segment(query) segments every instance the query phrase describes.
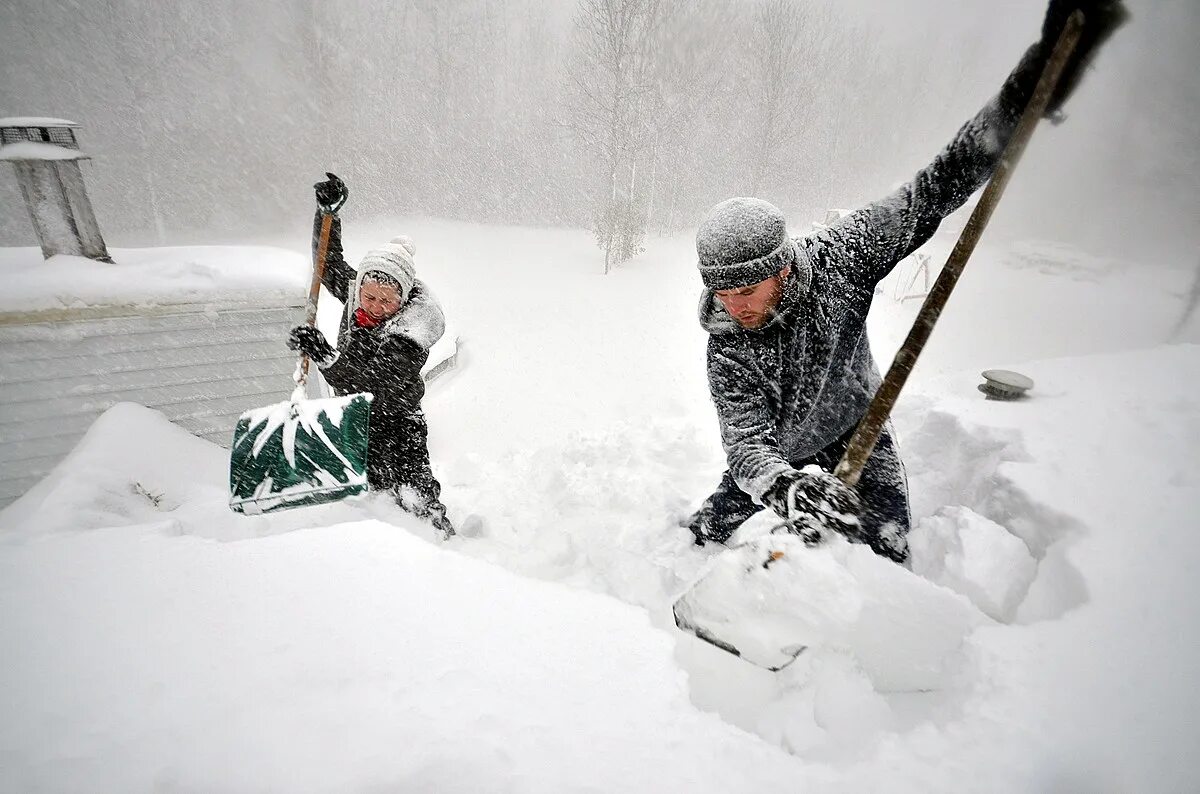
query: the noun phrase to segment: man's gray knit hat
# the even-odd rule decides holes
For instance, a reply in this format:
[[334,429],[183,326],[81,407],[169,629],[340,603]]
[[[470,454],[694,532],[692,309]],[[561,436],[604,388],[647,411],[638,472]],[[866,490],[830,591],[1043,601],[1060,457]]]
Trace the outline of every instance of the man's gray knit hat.
[[710,209],[698,230],[696,241],[699,268],[705,287],[716,290],[731,289],[758,283],[776,274],[785,267],[795,263],[797,256],[796,246],[788,235],[783,214],[777,207],[761,199],[739,197],[726,200]]

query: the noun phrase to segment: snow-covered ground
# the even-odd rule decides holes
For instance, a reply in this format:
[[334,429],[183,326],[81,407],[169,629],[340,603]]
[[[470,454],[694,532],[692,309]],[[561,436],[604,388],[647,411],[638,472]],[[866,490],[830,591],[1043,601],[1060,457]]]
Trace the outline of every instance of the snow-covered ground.
[[[710,560],[676,524],[715,484],[723,463],[704,377],[703,336],[694,316],[698,287],[687,237],[651,241],[644,256],[604,277],[589,234],[424,221],[346,222],[348,259],[403,231],[418,241],[418,274],[435,288],[462,337],[459,368],[430,385],[431,451],[453,519],[480,518],[478,533],[437,545],[431,532],[379,498],[246,518],[226,508],[227,453],[138,406],[120,405],[101,418],[67,461],[0,516],[0,770],[3,790],[154,790],[849,791],[1192,790],[1200,776],[1193,748],[1200,697],[1189,676],[1200,662],[1200,598],[1191,570],[1200,553],[1200,319],[1175,332],[1192,274],[1037,242],[980,249],[896,412],[918,522],[911,573],[835,543],[802,561],[808,575],[840,584],[823,607],[853,619],[907,602],[910,630],[882,645],[855,637],[809,651],[779,675],[752,667],[673,629],[669,605]],[[877,300],[870,331],[882,361],[899,345],[917,304],[897,302],[889,280]],[[1019,368],[1037,383],[1022,403],[987,402],[975,389],[982,368]],[[938,642],[951,649],[931,678],[905,677],[912,661]],[[744,539],[770,528],[764,515],[742,529]],[[322,322],[336,324],[336,305],[326,301]]]

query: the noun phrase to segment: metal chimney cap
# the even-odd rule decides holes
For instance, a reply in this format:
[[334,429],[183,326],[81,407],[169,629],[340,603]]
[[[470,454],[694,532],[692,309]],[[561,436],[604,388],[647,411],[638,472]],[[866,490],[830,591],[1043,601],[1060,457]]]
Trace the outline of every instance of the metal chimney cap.
[[981,373],[985,379],[985,383],[979,385],[978,389],[985,394],[988,398],[1006,400],[1015,400],[1026,396],[1026,392],[1034,386],[1033,380],[1025,375],[1008,370],[1000,369],[990,369]]

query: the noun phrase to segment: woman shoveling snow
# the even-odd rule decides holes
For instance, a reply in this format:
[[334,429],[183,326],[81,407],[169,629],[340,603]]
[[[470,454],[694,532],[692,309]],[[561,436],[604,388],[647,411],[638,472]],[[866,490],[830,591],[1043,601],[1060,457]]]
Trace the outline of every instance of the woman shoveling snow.
[[[405,236],[366,252],[356,271],[343,259],[338,212],[349,196],[345,184],[335,175],[327,172],[328,179],[314,185],[318,206],[316,229],[320,228],[322,214],[333,216],[321,281],[327,290],[345,304],[335,350],[320,331],[308,325],[292,329],[287,345],[308,355],[338,396],[366,392],[373,395],[367,463],[368,484],[372,490],[391,492],[402,509],[427,519],[446,537],[455,534],[440,498],[440,485],[432,473],[427,443],[428,426],[420,404],[426,388],[420,372],[434,343],[441,337],[445,326],[442,308],[428,287],[415,277],[415,244]],[[319,249],[314,231],[314,250]]]

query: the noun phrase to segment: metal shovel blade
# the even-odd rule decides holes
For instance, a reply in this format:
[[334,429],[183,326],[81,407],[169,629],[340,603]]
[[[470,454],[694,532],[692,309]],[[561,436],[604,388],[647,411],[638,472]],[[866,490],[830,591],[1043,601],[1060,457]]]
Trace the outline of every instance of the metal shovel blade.
[[718,648],[771,671],[778,671],[792,663],[817,635],[796,626],[786,594],[787,581],[797,574],[792,563],[802,553],[803,541],[796,536],[772,535],[735,546],[716,556],[704,573],[673,605],[675,623],[679,628]]
[[691,607],[686,594],[674,604],[673,613],[677,627],[720,649],[755,665],[773,672],[782,670],[794,661],[806,648],[802,645],[774,648],[757,643],[746,645],[747,652],[743,653],[742,649],[721,638],[694,620]]

